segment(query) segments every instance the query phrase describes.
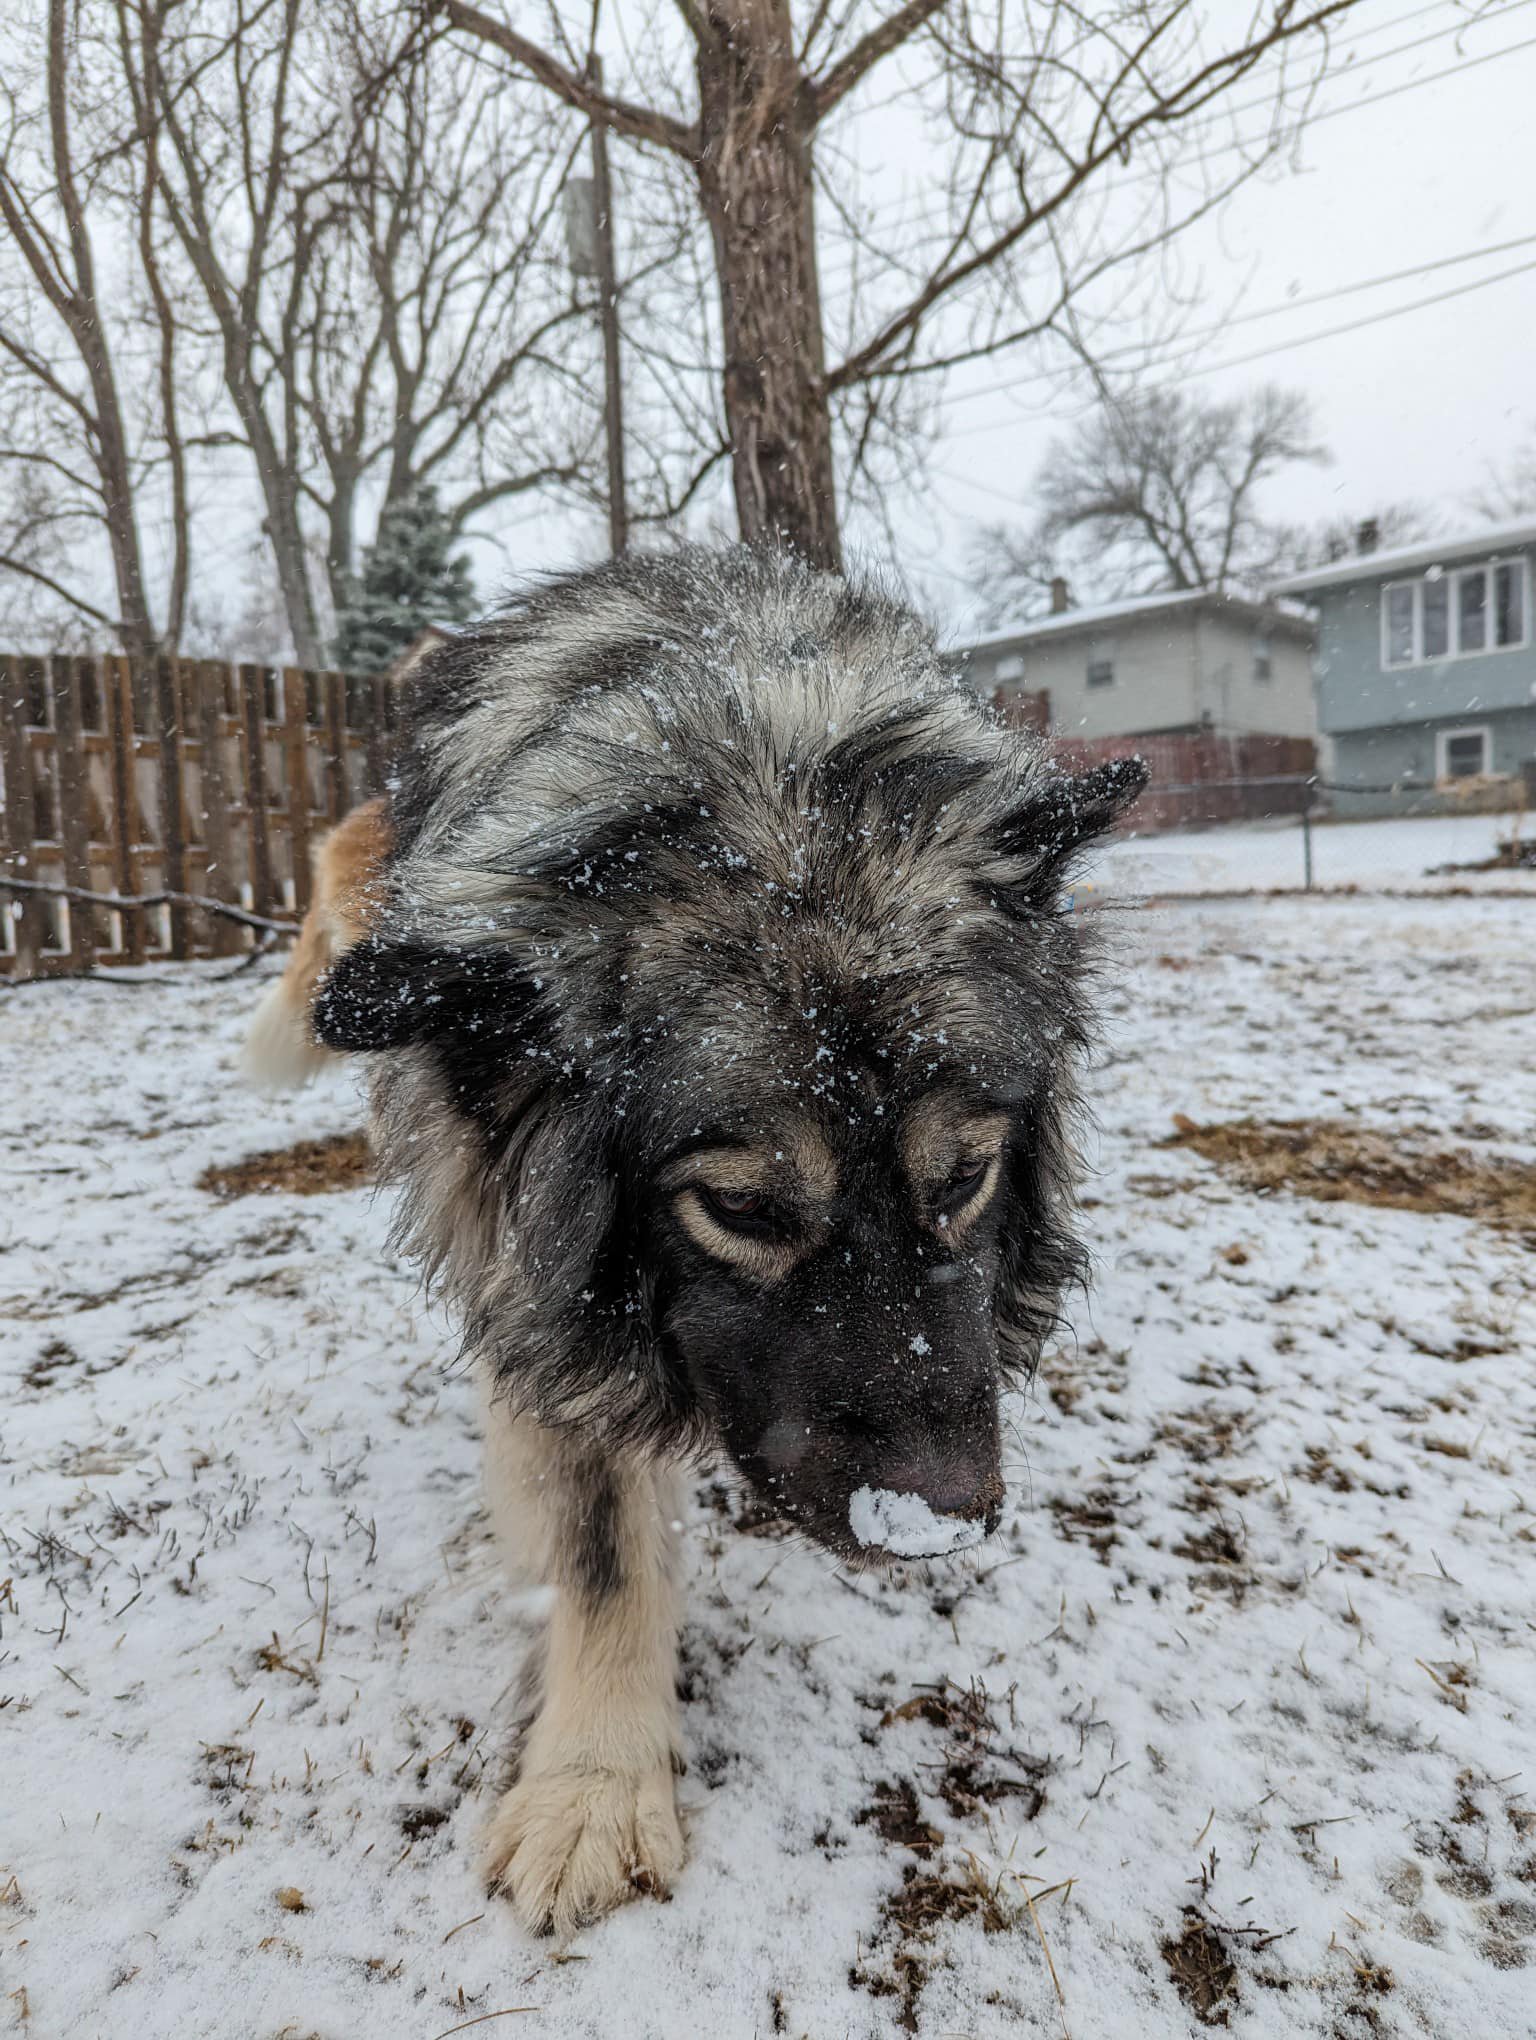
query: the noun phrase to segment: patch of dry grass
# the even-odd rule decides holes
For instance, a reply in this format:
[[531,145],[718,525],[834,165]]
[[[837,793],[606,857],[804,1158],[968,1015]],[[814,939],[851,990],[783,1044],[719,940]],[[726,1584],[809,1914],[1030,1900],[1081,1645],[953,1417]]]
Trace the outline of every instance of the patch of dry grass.
[[372,1159],[366,1136],[360,1132],[300,1141],[285,1149],[256,1152],[232,1164],[209,1166],[198,1179],[198,1188],[225,1200],[265,1192],[311,1195],[362,1188],[372,1182]]
[[1509,1159],[1479,1156],[1463,1148],[1399,1146],[1385,1135],[1345,1122],[1321,1120],[1246,1120],[1201,1124],[1176,1114],[1174,1133],[1158,1145],[1192,1149],[1251,1189],[1266,1192],[1282,1191],[1323,1201],[1343,1201],[1430,1214],[1449,1214],[1536,1236],[1536,1167]]

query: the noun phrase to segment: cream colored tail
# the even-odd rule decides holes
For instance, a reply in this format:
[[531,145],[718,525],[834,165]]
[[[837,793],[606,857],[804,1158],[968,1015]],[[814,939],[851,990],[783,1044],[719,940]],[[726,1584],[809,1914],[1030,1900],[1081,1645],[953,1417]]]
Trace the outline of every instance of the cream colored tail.
[[336,1058],[313,1038],[310,1025],[310,1009],[315,987],[335,957],[325,930],[310,931],[309,919],[284,975],[268,987],[256,1008],[240,1059],[241,1077],[255,1088],[266,1091],[282,1091],[300,1088]]
[[300,1088],[338,1058],[314,1039],[310,1017],[317,985],[342,952],[369,931],[377,909],[379,875],[391,841],[384,801],[375,799],[354,810],[316,846],[313,862],[313,897],[283,975],[266,990],[255,1012],[239,1063],[243,1079],[260,1090],[279,1091]]

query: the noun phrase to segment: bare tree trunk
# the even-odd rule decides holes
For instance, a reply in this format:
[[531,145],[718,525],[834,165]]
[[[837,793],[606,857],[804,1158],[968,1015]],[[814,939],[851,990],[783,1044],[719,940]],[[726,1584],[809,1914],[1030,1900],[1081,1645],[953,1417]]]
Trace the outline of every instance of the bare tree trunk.
[[697,164],[702,200],[715,242],[725,346],[724,402],[733,452],[734,491],[743,539],[786,543],[815,564],[837,570],[841,560],[815,251],[812,158],[816,106],[795,53],[788,0],[712,0],[698,55],[702,147]]
[[177,314],[162,274],[155,229],[159,181],[158,72],[161,13],[151,6],[140,12],[143,74],[144,165],[139,203],[139,244],[141,261],[152,298],[159,346],[158,382],[162,429],[170,470],[172,559],[165,646],[174,652],[184,629],[190,582],[190,509],[186,453],[179,422],[176,369]]
[[288,626],[298,664],[309,669],[321,669],[328,663],[322,640],[299,511],[299,485],[290,461],[281,458],[260,403],[253,396],[242,404],[240,391],[231,391],[254,453],[266,512],[265,527],[275,563]]
[[340,613],[351,590],[356,566],[355,518],[359,478],[359,465],[355,455],[339,452],[330,460],[331,495],[326,510],[327,532],[326,571],[333,617]]
[[36,229],[31,211],[0,178],[0,213],[41,288],[72,337],[92,394],[90,406],[68,399],[84,420],[97,477],[117,596],[117,632],[130,656],[147,657],[160,647],[149,609],[139,538],[131,458],[111,354],[97,294],[93,246],[76,178],[69,124],[69,18],[65,0],[49,0],[47,86],[50,151],[68,242],[68,269],[63,252]]

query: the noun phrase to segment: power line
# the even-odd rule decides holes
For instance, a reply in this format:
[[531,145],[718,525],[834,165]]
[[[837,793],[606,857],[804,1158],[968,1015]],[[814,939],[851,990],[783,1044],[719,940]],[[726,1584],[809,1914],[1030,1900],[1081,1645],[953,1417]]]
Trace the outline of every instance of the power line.
[[1512,278],[1536,272],[1536,260],[1516,266],[1416,301],[1306,336],[1277,347],[1266,348],[1211,364],[1195,372],[1203,375],[1214,374],[1280,353],[1288,353],[1300,348],[1379,324],[1401,316],[1467,295]]
[[[1276,304],[1249,310],[1178,336],[1178,343],[1212,336],[1239,325],[1275,317],[1386,286],[1536,244],[1536,233],[1418,264],[1373,278],[1364,279]],[[957,393],[947,401],[956,406],[1036,382],[1056,381],[1056,372],[1042,371],[1023,378],[1008,378]],[[1096,358],[1100,366],[1139,356],[1144,350],[1137,344],[1110,349]]]
[[[1298,137],[1310,128],[1461,75],[1495,61],[1536,47],[1535,36],[1356,98],[1297,117],[1295,124]],[[1165,183],[1170,172],[1155,168],[1091,187],[1095,196],[1100,196],[1146,184]],[[1201,161],[1206,163],[1226,155],[1259,148],[1273,142],[1273,136],[1252,135],[1234,138],[1206,152]],[[949,239],[948,233],[938,225],[938,210],[926,214],[895,221],[884,232],[900,234],[915,225],[934,228],[935,242]],[[1495,19],[1531,4],[1534,0],[1513,0]],[[871,237],[883,231],[878,225],[869,229]],[[1180,123],[1181,130],[1196,123]]]
[[[1388,49],[1376,50],[1333,73],[1325,72],[1317,82],[1319,86],[1356,76],[1368,68],[1477,27],[1489,25],[1524,10],[1534,0],[1506,0],[1506,4],[1489,13],[1476,17],[1465,17]],[[1271,94],[1179,123],[1182,128],[1212,126],[1227,118],[1262,109],[1274,102]],[[1352,109],[1358,102],[1350,101],[1340,106],[1325,109],[1323,115],[1303,116],[1307,119],[1334,116]],[[1379,24],[1376,32],[1387,31],[1401,23]],[[1336,49],[1354,46],[1341,40],[1332,45]]]
[[[1208,376],[1260,360],[1289,354],[1301,348],[1381,324],[1417,311],[1466,296],[1498,283],[1536,272],[1536,261],[1515,266],[1438,293],[1299,338],[1193,368],[1168,360],[1158,365],[1162,371],[1177,364],[1187,375]],[[983,431],[994,433],[999,429],[995,420],[986,424],[966,427],[946,436],[952,439],[971,436]],[[996,392],[1056,378],[1047,374],[1020,378],[1017,383],[995,385]]]
[[1335,107],[1325,108],[1307,117],[1306,125],[1314,126],[1442,81],[1536,46],[1536,37],[1523,40],[1417,78],[1407,80]]

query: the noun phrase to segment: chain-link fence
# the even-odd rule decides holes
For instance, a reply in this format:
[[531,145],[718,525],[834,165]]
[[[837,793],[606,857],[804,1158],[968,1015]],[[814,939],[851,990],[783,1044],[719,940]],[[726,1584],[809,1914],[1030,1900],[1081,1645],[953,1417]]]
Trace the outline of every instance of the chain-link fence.
[[[1536,893],[1536,807],[1530,808],[1522,781],[1483,782],[1463,789],[1405,783],[1389,786],[1344,784],[1316,774],[1285,774],[1232,782],[1212,812],[1230,812],[1231,792],[1240,788],[1270,810],[1263,819],[1199,821],[1153,832],[1135,829],[1106,851],[1090,883],[1103,896],[1227,896],[1289,892],[1411,894]],[[1198,801],[1209,785],[1162,785],[1157,791]]]

